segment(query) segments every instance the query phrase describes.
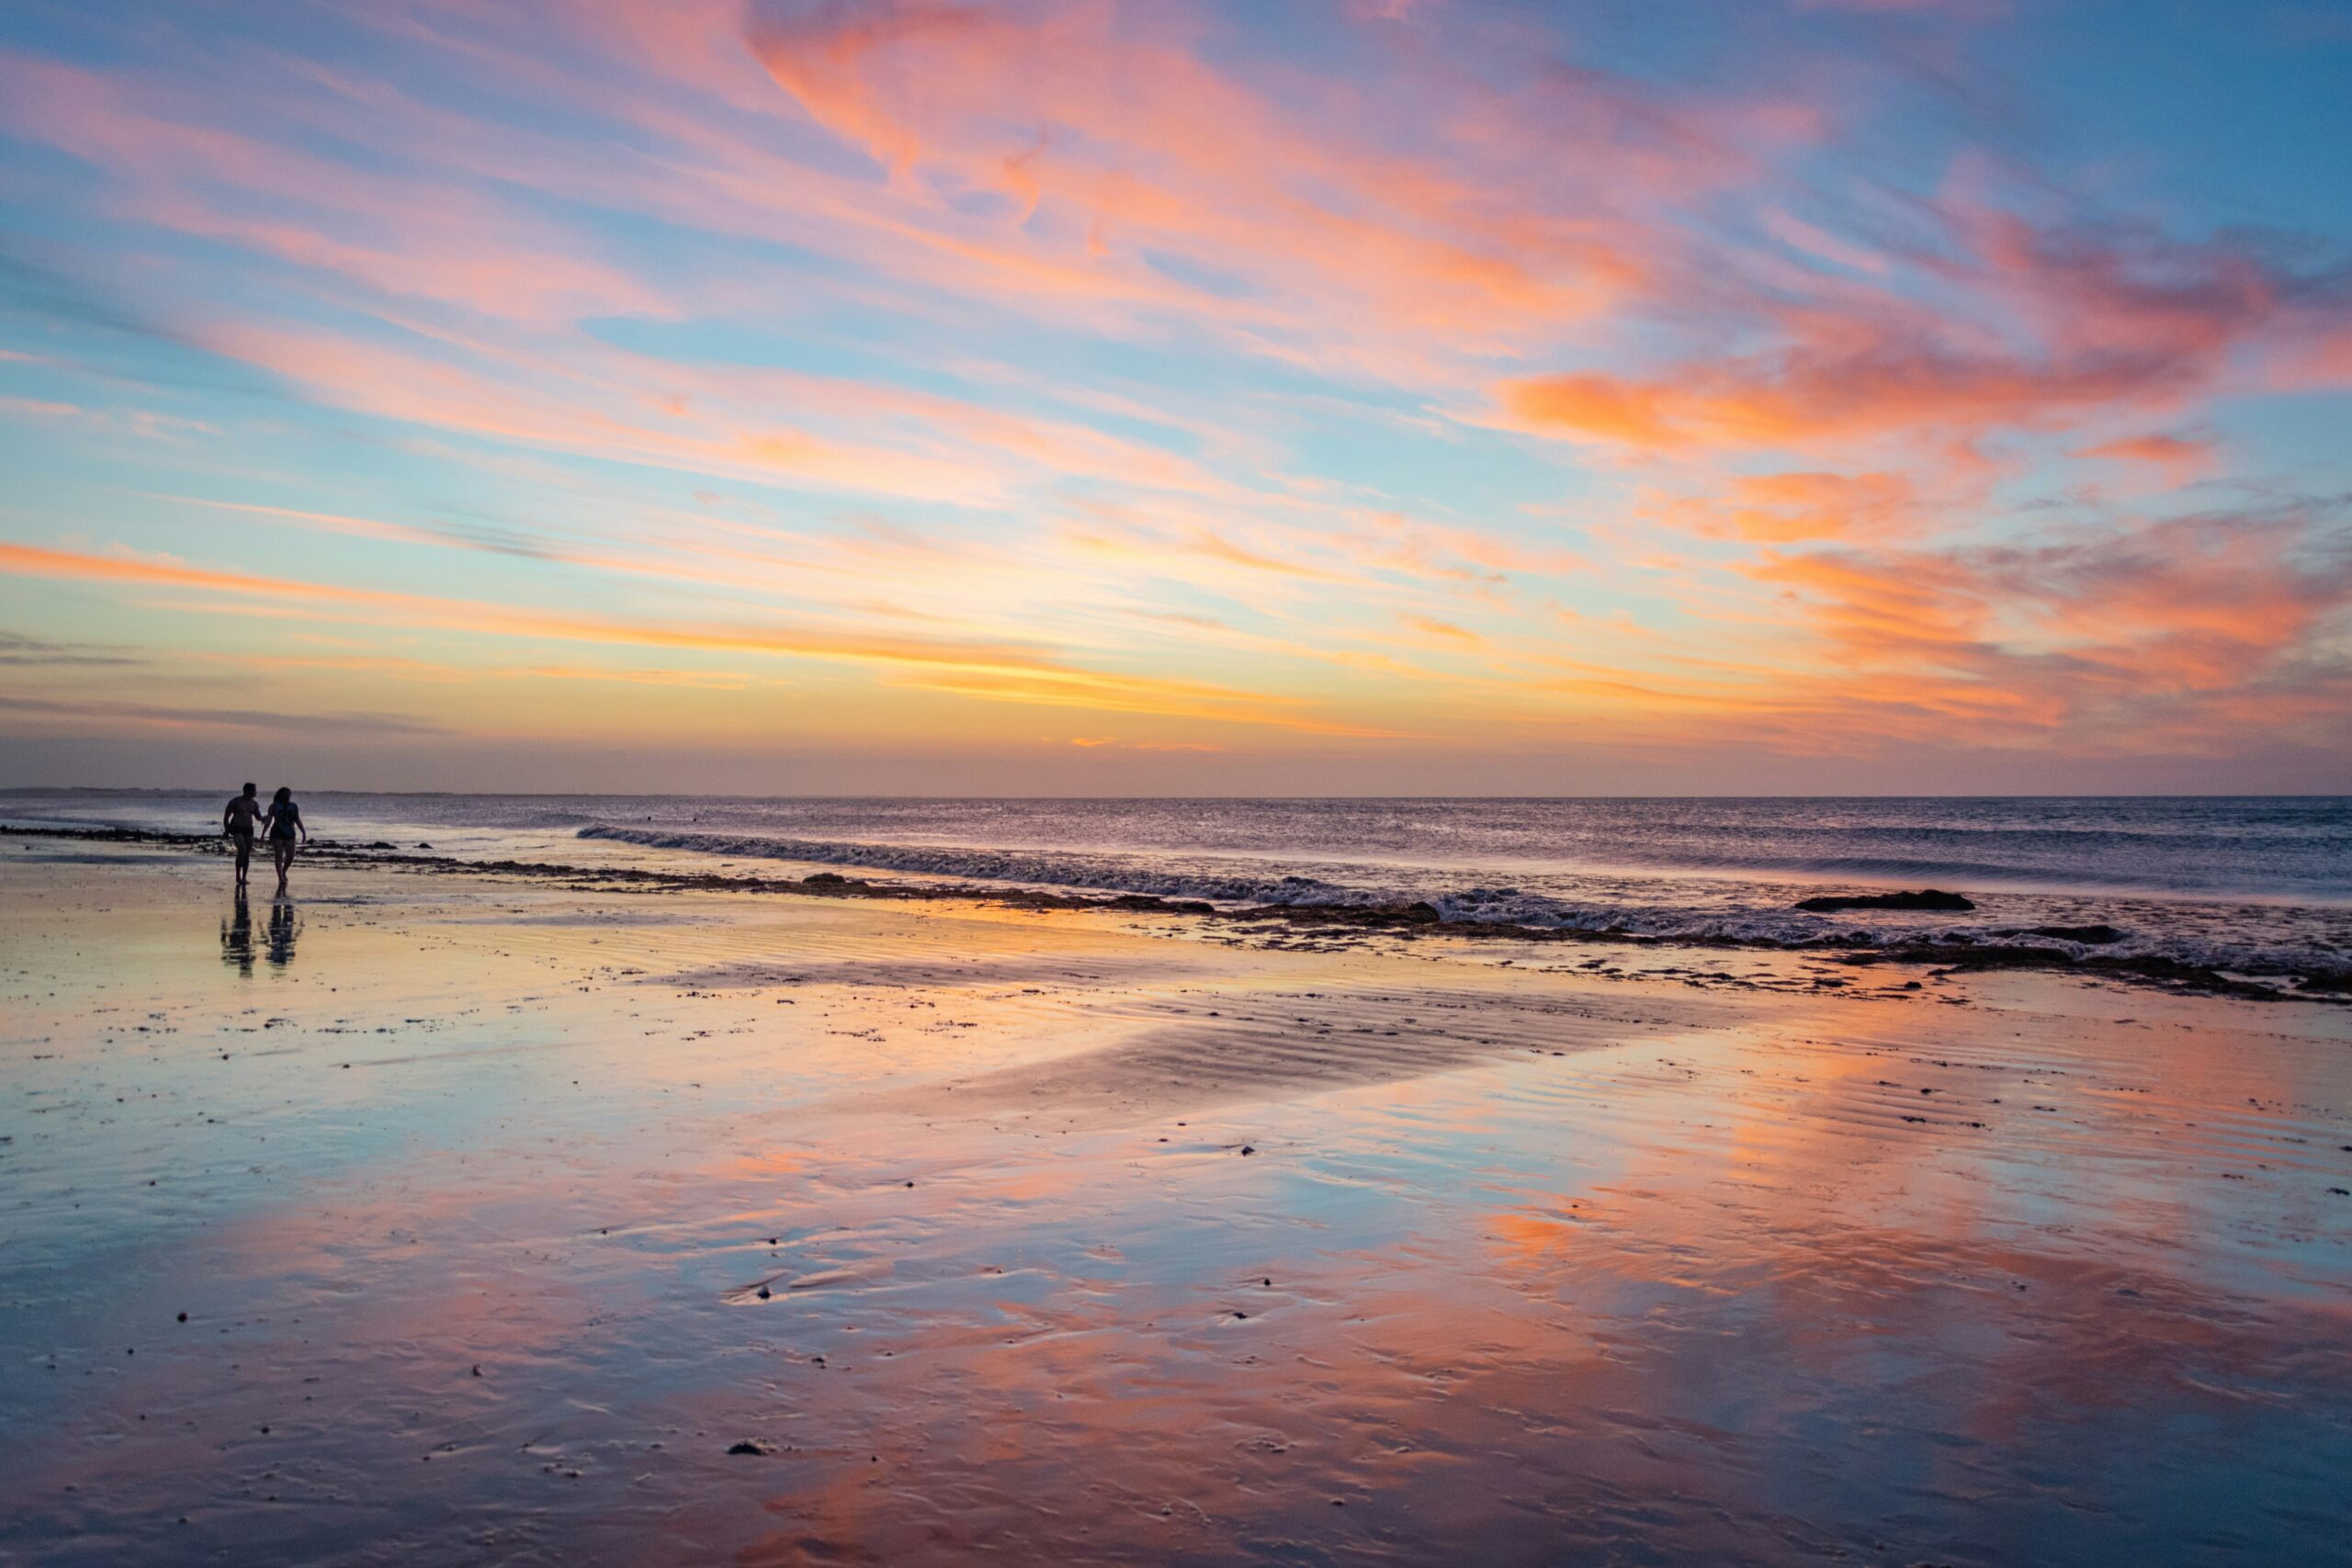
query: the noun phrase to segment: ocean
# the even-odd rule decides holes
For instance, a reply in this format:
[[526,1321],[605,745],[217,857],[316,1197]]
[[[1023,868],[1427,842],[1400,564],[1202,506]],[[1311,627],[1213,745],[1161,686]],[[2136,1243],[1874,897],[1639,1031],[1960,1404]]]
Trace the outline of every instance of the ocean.
[[[436,795],[320,793],[301,797],[314,834],[345,842],[431,843],[436,853],[681,869],[818,867],[993,886],[1158,895],[1225,904],[1363,905],[1428,901],[1449,919],[1790,945],[2004,941],[2084,953],[2157,957],[2245,976],[2295,979],[2352,972],[2352,797],[1374,799],[900,799],[562,795]],[[0,821],[202,831],[216,822],[225,794],[40,790],[0,792]],[[1967,914],[1799,911],[1798,900],[1825,893],[1931,888],[1962,893],[1978,906]],[[2117,939],[2094,945],[2034,931],[2104,925]]]

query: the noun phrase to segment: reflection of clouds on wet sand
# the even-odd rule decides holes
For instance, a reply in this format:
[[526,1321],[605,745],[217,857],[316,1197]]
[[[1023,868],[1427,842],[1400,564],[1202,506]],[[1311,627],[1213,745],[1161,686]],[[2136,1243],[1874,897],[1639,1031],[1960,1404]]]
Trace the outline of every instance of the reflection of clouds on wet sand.
[[[0,1268],[27,1308],[0,1325],[21,1375],[0,1383],[0,1455],[27,1505],[7,1536],[67,1562],[154,1549],[361,1562],[506,1554],[691,1561],[1237,1560],[2142,1562],[2344,1539],[2339,1435],[2352,1419],[2352,1202],[2343,1014],[2088,992],[2042,977],[1989,983],[1965,1005],[1736,993],[1497,969],[1490,954],[1232,953],[1104,920],[697,897],[680,921],[539,920],[560,895],[435,887],[429,920],[398,902],[317,903],[268,1022],[209,954],[201,984],[140,969],[135,929],[76,906],[23,949],[59,994],[8,1033],[31,1111],[6,1113],[28,1207]],[[141,908],[183,896],[160,876],[138,884]]]
[[883,1098],[877,1104],[912,1116],[1040,1116],[1061,1124],[1119,1122],[1145,1115],[1409,1079],[1515,1053],[1547,1055],[1623,1043],[1662,1027],[1605,1005],[1430,988],[1389,994],[1239,991],[1193,986],[1182,1007],[1164,999],[1148,1007],[1105,1008],[1103,1011],[1135,1016],[1144,1026],[1125,1037],[1068,1055],[932,1082]]

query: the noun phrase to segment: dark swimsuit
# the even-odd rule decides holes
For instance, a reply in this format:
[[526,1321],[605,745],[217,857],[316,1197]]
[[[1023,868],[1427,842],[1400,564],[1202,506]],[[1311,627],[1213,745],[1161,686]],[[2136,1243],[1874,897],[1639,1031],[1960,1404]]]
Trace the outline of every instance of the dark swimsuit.
[[297,835],[297,825],[300,819],[300,807],[289,801],[283,812],[278,815],[272,827],[270,838],[279,840],[293,840]]

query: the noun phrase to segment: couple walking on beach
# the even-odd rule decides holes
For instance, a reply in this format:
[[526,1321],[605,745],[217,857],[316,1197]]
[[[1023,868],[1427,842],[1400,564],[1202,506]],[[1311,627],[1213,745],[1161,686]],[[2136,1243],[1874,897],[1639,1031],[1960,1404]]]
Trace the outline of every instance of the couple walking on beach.
[[257,835],[269,840],[277,875],[276,896],[286,896],[288,874],[299,841],[307,844],[307,829],[288,787],[278,788],[266,811],[258,798],[257,784],[248,782],[224,809],[222,829],[235,851],[235,888],[240,895],[245,891],[254,839]]

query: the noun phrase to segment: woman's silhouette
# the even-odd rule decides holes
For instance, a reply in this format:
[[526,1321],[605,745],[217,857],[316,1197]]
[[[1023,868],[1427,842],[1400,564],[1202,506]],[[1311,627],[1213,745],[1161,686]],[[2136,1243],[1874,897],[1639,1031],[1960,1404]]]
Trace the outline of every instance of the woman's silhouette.
[[267,958],[274,966],[283,967],[289,964],[294,954],[294,945],[300,929],[294,906],[289,902],[274,904],[269,919]]
[[296,851],[298,832],[302,843],[307,843],[307,827],[303,824],[299,806],[292,800],[290,788],[281,787],[276,791],[264,825],[264,832],[270,844],[277,874],[276,896],[282,897],[288,893],[287,877]]

